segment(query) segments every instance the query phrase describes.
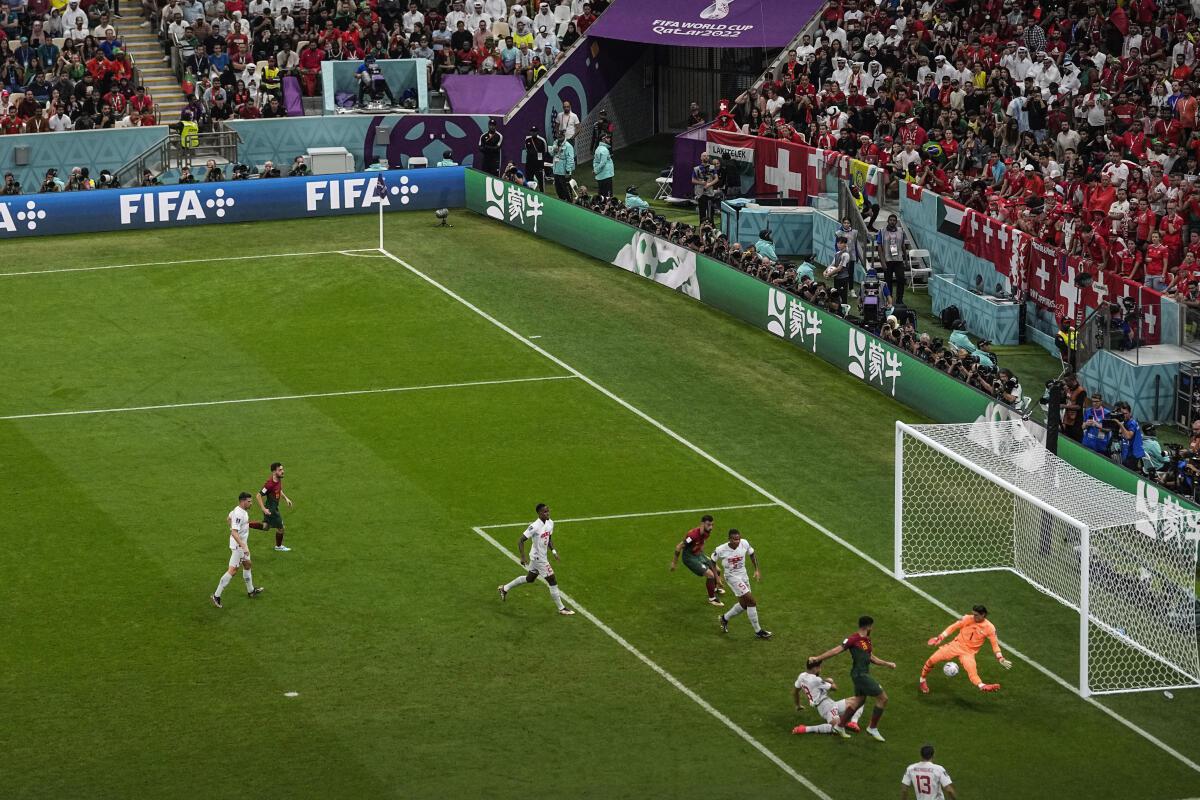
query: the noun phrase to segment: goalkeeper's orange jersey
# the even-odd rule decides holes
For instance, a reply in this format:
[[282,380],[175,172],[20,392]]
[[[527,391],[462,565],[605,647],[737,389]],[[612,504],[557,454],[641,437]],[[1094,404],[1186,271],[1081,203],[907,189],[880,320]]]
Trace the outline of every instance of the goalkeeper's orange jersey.
[[1000,650],[995,627],[990,620],[985,619],[981,622],[975,622],[973,615],[968,614],[947,628],[942,634],[942,638],[946,638],[957,630],[959,634],[955,642],[973,653],[978,651],[986,639],[990,641],[993,651],[998,654]]

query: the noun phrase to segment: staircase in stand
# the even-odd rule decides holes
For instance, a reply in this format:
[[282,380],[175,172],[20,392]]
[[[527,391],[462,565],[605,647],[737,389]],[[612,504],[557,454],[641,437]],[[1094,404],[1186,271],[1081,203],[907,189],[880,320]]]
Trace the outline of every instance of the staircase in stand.
[[158,121],[163,124],[178,122],[186,101],[178,80],[167,63],[162,61],[164,54],[157,38],[149,27],[137,27],[138,23],[132,19],[122,20],[118,35],[141,75],[141,82],[158,106]]

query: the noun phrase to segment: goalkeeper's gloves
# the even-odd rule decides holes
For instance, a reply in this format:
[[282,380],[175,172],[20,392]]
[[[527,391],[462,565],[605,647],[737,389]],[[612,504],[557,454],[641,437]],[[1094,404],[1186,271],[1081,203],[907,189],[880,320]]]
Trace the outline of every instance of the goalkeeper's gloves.
[[1003,668],[1007,670],[1011,669],[1013,665],[1011,661],[1006,660],[1003,656],[997,656],[999,663]]
[[939,635],[929,639],[927,643],[928,646],[936,646],[940,644],[943,638]]

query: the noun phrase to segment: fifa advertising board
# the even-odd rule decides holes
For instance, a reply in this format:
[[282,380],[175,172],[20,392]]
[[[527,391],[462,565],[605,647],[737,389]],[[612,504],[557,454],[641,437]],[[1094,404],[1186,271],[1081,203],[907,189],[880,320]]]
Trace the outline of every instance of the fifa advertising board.
[[[466,170],[466,207],[474,212],[593,257],[684,294],[738,318],[815,355],[840,370],[935,421],[943,423],[986,422],[1022,419],[1020,412],[948,376],[905,351],[895,347],[844,320],[789,293],[709,257],[584,208],[474,170]],[[1059,443],[1059,456],[1087,474],[1137,496],[1140,506],[1150,507],[1158,503],[1195,507],[1064,437]],[[1044,442],[1045,428],[1027,420],[1031,433]]]
[[245,180],[135,188],[34,194],[0,198],[0,239],[21,237],[238,222],[249,222],[377,212],[381,206],[387,211],[416,210],[463,206],[464,169],[460,166],[429,169],[380,171],[320,176]]

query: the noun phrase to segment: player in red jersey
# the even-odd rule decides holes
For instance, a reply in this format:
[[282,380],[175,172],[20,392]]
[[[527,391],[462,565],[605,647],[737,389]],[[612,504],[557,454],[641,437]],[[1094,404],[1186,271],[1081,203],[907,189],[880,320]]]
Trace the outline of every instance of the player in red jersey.
[[293,504],[290,498],[283,492],[282,483],[284,472],[284,466],[279,462],[273,462],[270,467],[270,476],[261,489],[256,499],[264,516],[263,522],[250,522],[250,527],[263,530],[276,528],[275,541],[275,551],[286,552],[291,550],[283,544],[285,532],[284,522],[279,510],[279,502],[282,497],[290,509]]
[[670,568],[671,572],[675,570],[682,552],[685,566],[695,574],[705,578],[709,604],[721,607],[723,604],[716,595],[725,591],[719,587],[720,579],[714,564],[704,554],[705,544],[713,529],[713,516],[704,514],[699,527],[689,530],[682,541],[676,545]]

